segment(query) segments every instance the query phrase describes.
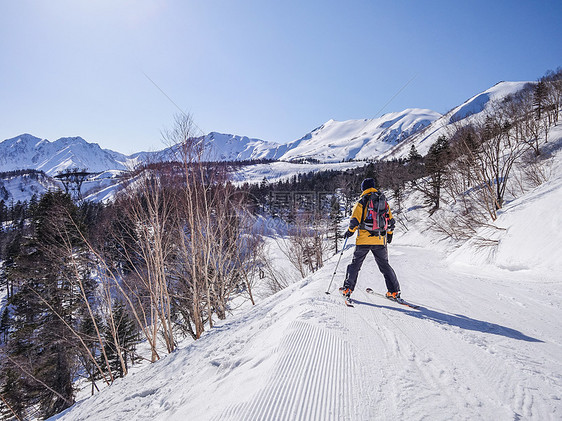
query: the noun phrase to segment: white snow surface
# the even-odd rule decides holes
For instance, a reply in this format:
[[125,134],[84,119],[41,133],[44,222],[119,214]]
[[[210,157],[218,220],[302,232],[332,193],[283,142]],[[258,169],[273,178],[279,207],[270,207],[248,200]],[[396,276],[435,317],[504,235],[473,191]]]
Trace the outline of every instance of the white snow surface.
[[365,261],[354,296],[355,308],[346,308],[336,289],[345,273],[345,264],[351,260],[352,248],[345,252],[330,294],[325,294],[337,258],[315,274],[262,302],[245,313],[213,329],[196,342],[85,400],[53,420],[339,420],[407,419],[460,420],[519,419],[556,420],[562,416],[562,341],[560,330],[562,288],[559,279],[548,284],[537,279],[518,279],[506,271],[491,275],[458,271],[446,265],[443,257],[430,250],[396,244],[390,248],[390,258],[408,298],[424,306],[418,311],[363,292],[369,286],[383,292],[383,282],[372,258]]
[[550,143],[544,145],[544,150],[554,149],[553,155],[550,160],[549,180],[526,194],[510,202],[499,212],[496,225],[505,231],[496,231],[493,235],[499,242],[499,246],[490,253],[474,247],[472,243],[468,242],[450,256],[450,260],[459,263],[485,265],[489,264],[528,276],[530,282],[536,278],[562,280],[562,217],[559,211],[562,207],[562,124],[549,130]]
[[[346,307],[338,292],[354,249],[348,245],[337,267],[338,256],[333,256],[322,269],[211,329],[195,342],[186,341],[176,352],[120,380],[91,398],[83,399],[54,420],[373,420],[377,419],[440,420],[562,420],[562,282],[560,202],[562,195],[562,159],[559,149],[554,152],[551,180],[508,205],[498,220],[504,227],[497,252],[483,260],[467,245],[452,253],[445,243],[440,243],[427,232],[416,231],[414,222],[407,233],[399,229],[389,249],[389,259],[400,281],[403,297],[422,307],[417,311],[365,292],[367,286],[384,293],[384,282],[371,255],[366,258],[354,292],[355,308]],[[551,134],[553,145],[559,144],[562,133],[557,127]],[[325,295],[334,271],[336,278]],[[529,217],[535,224],[527,230]]]

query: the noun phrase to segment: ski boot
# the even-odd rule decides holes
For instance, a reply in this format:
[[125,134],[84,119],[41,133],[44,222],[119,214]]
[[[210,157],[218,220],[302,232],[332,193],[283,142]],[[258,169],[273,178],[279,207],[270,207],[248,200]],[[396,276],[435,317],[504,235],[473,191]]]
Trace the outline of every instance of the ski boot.
[[347,299],[349,299],[352,291],[351,290],[350,288],[342,287],[340,287],[339,290]]
[[386,298],[391,300],[394,301],[399,301],[400,299],[400,291],[396,292],[392,292],[394,293],[388,292],[386,294]]

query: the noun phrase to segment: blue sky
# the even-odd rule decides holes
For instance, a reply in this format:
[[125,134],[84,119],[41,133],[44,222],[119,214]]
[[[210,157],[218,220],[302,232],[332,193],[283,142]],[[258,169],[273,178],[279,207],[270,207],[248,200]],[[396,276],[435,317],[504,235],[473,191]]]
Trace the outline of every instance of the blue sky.
[[549,0],[519,1],[373,1],[159,0],[48,0],[0,0],[0,140],[26,133],[51,140],[66,136],[80,136],[101,146],[126,153],[163,148],[161,132],[171,127],[178,108],[190,114],[203,132],[218,131],[285,143],[300,137],[330,119],[340,120],[370,118],[407,108],[427,108],[443,113],[500,81],[536,80],[548,70],[562,66],[562,2]]

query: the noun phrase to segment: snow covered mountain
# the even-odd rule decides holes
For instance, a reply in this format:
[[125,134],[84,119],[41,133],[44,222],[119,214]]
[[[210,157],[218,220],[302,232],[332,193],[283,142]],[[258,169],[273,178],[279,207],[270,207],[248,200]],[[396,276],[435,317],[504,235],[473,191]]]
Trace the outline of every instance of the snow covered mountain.
[[207,145],[207,150],[206,159],[214,161],[237,161],[248,160],[271,159],[275,158],[275,151],[280,145],[277,143],[242,136],[227,134],[212,132],[205,136],[205,145]]
[[330,120],[306,135],[300,139],[278,147],[274,157],[281,160],[288,161],[300,159],[314,159],[324,162],[339,162],[352,159],[376,159],[381,154],[387,151],[411,135],[421,130],[442,116],[438,113],[423,109],[407,109],[401,112],[389,113],[374,119],[340,121]]
[[[285,145],[242,136],[212,132],[204,137],[206,149],[203,159],[214,161],[275,159],[285,161],[313,159],[328,163],[335,163],[353,159],[375,158],[410,135],[430,124],[439,115],[428,110],[411,109],[398,113],[391,113],[377,119],[339,122],[331,120],[300,139]],[[116,175],[121,171],[133,168],[141,163],[174,160],[176,155],[173,147],[154,152],[140,152],[129,156],[102,148],[97,143],[89,143],[79,137],[59,139],[53,142],[26,134],[0,142],[0,173],[16,170],[27,169],[42,171],[51,177],[69,168],[77,168],[104,174],[88,182],[83,187],[89,191],[92,200],[107,200],[113,194],[117,180]],[[0,178],[0,184],[8,194],[4,200],[27,200],[35,193],[45,192],[46,188],[61,185],[54,179],[38,184],[36,178],[27,177],[15,179],[11,176]],[[298,168],[294,173],[322,168]]]
[[[340,121],[330,120],[297,140],[283,144],[235,135],[212,132],[205,136],[206,151],[205,160],[245,160],[272,159],[287,161],[311,159],[326,163],[368,159],[400,157],[406,156],[413,144],[423,155],[441,134],[447,135],[451,124],[460,121],[467,123],[487,109],[492,101],[499,100],[524,88],[529,82],[501,82],[467,101],[444,115],[425,109],[407,109],[401,112],[389,113],[374,119]],[[140,152],[129,156],[100,147],[95,143],[89,143],[80,137],[62,138],[52,142],[26,134],[0,142],[0,172],[22,169],[42,170],[50,176],[69,168],[84,168],[94,172],[128,169],[146,160],[161,160],[173,158],[173,151],[169,148],[154,152]]]
[[494,101],[499,101],[524,89],[530,82],[500,82],[491,88],[474,96],[460,105],[433,121],[430,125],[410,136],[407,140],[384,152],[380,155],[380,159],[403,158],[409,154],[412,145],[414,145],[419,153],[424,155],[428,152],[430,147],[439,137],[443,135],[448,138],[453,131],[453,125],[458,124],[465,125],[469,124],[477,119],[481,113],[488,111]]
[[[502,82],[477,95],[444,115],[429,110],[412,108],[371,119],[340,121],[330,120],[299,139],[285,144],[281,144],[243,136],[213,132],[205,136],[206,151],[204,156],[205,160],[247,160],[274,159],[283,162],[315,160],[326,165],[352,160],[389,159],[407,156],[413,144],[422,155],[426,153],[440,135],[450,135],[452,124],[468,124],[488,109],[493,101],[499,100],[524,88],[529,82]],[[140,152],[129,156],[100,147],[94,143],[89,143],[80,137],[62,138],[52,142],[26,134],[0,142],[0,173],[20,169],[31,169],[44,171],[50,177],[68,168],[79,168],[107,174],[97,177],[104,182],[97,189],[94,181],[91,186],[92,198],[111,198],[111,180],[120,171],[132,168],[143,162],[173,160],[175,155],[172,147],[154,152]],[[21,190],[13,192],[5,187],[12,198],[30,196],[34,192],[42,191],[43,187],[34,185],[34,179],[27,178],[17,183]],[[254,169],[244,168],[245,174],[235,179],[249,181],[248,174],[259,173],[260,180],[268,176],[267,172],[271,165],[257,163],[262,167]],[[314,168],[294,168],[295,173],[322,169],[318,166]],[[283,175],[291,168],[288,164],[281,164]],[[281,174],[277,164],[275,174]],[[14,182],[3,183],[13,187]],[[105,191],[98,195],[102,187]]]
[[17,137],[0,142],[0,172],[22,169],[33,169],[43,171],[49,175],[54,175],[68,168],[74,168],[87,169],[93,172],[101,172],[106,170],[115,169],[126,170],[130,158],[117,152],[102,149],[97,143],[89,143],[80,137],[61,138],[53,142],[35,137],[28,134],[24,134]]
[[[284,145],[272,142],[235,135],[212,132],[205,136],[206,152],[204,158],[208,160],[242,160],[275,159],[287,161],[310,158],[326,162],[339,162],[351,159],[373,158],[429,124],[441,115],[428,110],[409,109],[399,113],[391,113],[379,118],[370,120],[352,120],[341,122],[331,120],[300,139]],[[53,142],[26,134],[0,142],[0,172],[22,169],[32,169],[44,171],[47,175],[54,175],[68,168],[83,168],[93,172],[100,172],[110,170],[123,170],[130,168],[146,159],[161,160],[173,158],[173,150],[169,148],[156,152],[141,152],[128,156],[102,148],[97,143],[89,143],[79,137],[59,139]]]

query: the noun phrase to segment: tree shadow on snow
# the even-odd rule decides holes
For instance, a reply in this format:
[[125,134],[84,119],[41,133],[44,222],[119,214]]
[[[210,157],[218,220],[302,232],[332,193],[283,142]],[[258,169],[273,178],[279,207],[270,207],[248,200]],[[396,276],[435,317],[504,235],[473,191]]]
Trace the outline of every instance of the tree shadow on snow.
[[420,306],[417,310],[406,307],[402,308],[391,306],[377,304],[354,300],[354,303],[378,308],[382,308],[402,313],[420,319],[430,320],[439,324],[453,326],[466,330],[470,330],[507,337],[513,339],[531,342],[545,343],[544,341],[528,336],[517,330],[497,324],[475,319],[459,314],[444,313],[439,311]]

